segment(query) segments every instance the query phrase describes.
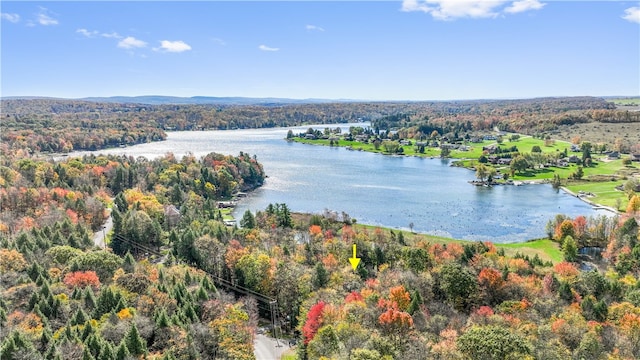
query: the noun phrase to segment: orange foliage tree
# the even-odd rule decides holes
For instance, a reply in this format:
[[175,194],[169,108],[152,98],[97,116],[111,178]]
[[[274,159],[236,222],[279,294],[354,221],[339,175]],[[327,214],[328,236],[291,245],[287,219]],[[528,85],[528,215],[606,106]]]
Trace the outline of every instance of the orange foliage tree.
[[95,288],[100,287],[100,281],[95,271],[77,271],[66,274],[63,281],[69,288],[76,287],[82,287],[91,286]]

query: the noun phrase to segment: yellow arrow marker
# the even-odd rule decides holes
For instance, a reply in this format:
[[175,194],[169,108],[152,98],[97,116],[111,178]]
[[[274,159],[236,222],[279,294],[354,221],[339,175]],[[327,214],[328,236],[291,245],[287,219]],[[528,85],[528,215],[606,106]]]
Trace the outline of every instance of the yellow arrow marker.
[[351,258],[349,258],[349,260],[354,271],[355,271],[361,259],[356,257],[356,244],[353,244],[353,257]]

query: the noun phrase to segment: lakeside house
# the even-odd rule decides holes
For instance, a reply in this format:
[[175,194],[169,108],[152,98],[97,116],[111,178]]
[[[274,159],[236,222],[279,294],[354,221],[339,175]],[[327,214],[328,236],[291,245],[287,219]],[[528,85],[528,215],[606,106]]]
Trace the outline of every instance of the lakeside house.
[[496,153],[495,152],[499,145],[493,144],[488,146],[483,146],[482,150],[484,151],[482,152],[486,151],[490,154]]
[[306,134],[305,137],[306,140],[316,140],[316,136],[313,134]]

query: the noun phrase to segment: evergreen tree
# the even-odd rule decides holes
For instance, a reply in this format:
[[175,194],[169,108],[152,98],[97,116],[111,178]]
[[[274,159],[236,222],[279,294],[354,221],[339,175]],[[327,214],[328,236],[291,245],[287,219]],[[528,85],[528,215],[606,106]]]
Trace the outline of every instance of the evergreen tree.
[[197,300],[200,301],[205,301],[209,299],[207,292],[201,285],[196,295]]
[[126,255],[125,255],[122,267],[125,272],[128,273],[132,273],[135,271],[136,261],[129,251],[127,251]]
[[130,353],[125,342],[125,339],[123,339],[118,347],[118,348],[115,355],[115,359],[118,360],[127,360],[127,359],[130,355]]
[[83,307],[79,307],[71,321],[71,325],[81,325],[85,323],[88,319],[88,317],[82,308]]
[[84,347],[83,353],[82,360],[95,360],[95,357],[93,356],[88,348],[89,347]]
[[407,312],[412,315],[417,311],[418,311],[423,301],[422,298],[417,290],[413,292],[413,296],[411,296],[411,301],[409,306]]
[[103,341],[100,351],[100,355],[96,358],[99,360],[111,360],[115,358],[115,356],[112,345],[107,341]]
[[164,308],[160,310],[159,315],[158,315],[156,320],[156,324],[158,328],[164,328],[170,326],[170,321],[168,317]]
[[90,285],[85,288],[83,296],[85,308],[89,310],[91,310],[95,309],[96,305],[96,299],[93,291]]
[[93,357],[97,358],[99,355],[102,347],[100,342],[95,334],[91,334],[85,341],[85,349],[89,349],[90,352]]
[[135,324],[136,323],[132,323],[132,325],[130,329],[125,337],[126,347],[129,351],[130,354],[135,355],[140,355],[146,353],[146,344],[145,340],[141,337]]
[[244,228],[251,229],[255,228],[256,224],[255,216],[253,214],[250,210],[246,210],[240,222],[240,226]]
[[563,243],[562,247],[564,254],[564,259],[569,262],[573,262],[576,261],[578,255],[578,251],[577,244],[573,237],[571,235],[567,235],[564,240]]
[[326,286],[329,280],[328,273],[326,269],[322,263],[318,262],[315,267],[315,274],[313,280],[314,287],[317,289],[321,288]]

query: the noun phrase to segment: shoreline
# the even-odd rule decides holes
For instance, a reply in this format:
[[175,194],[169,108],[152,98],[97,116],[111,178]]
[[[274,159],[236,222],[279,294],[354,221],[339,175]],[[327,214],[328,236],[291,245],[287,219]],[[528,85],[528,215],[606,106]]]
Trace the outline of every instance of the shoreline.
[[617,210],[612,207],[607,206],[596,203],[586,198],[575,193],[564,186],[560,186],[559,189],[563,190],[566,193],[577,198],[582,201],[592,206],[594,209],[599,210],[605,210],[611,212],[616,215],[620,215],[621,213]]

